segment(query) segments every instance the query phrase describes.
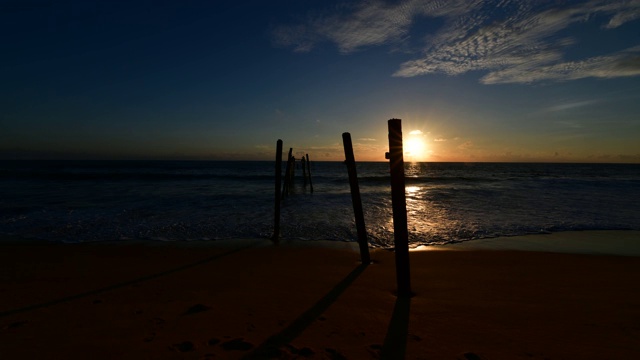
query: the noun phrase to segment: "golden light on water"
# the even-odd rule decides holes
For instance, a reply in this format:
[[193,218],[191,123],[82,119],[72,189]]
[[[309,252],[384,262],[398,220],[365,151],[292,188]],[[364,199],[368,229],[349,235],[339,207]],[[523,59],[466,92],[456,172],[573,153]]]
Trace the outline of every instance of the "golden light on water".
[[420,189],[422,189],[418,186],[406,186],[405,189],[407,195],[411,196],[417,194]]
[[409,185],[405,187],[408,228],[409,233],[426,233],[430,232],[432,227],[430,214],[431,216],[434,210],[430,208],[431,204],[424,199],[425,187]]
[[426,202],[421,200],[421,193],[425,190],[419,186],[405,186],[406,203],[407,209],[407,214],[410,216],[419,216],[423,214],[427,211]]

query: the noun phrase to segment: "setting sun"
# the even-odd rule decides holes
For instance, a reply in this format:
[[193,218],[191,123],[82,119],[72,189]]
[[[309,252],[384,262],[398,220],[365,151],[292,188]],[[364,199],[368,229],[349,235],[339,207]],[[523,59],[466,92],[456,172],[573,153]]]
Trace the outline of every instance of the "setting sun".
[[416,135],[411,134],[409,138],[405,140],[403,145],[404,149],[404,154],[407,161],[423,161],[427,157],[428,153],[425,143],[421,135],[415,134]]
[[409,139],[408,139],[404,145],[405,154],[406,154],[410,156],[421,156],[423,152],[424,146],[424,144],[421,139],[413,138]]

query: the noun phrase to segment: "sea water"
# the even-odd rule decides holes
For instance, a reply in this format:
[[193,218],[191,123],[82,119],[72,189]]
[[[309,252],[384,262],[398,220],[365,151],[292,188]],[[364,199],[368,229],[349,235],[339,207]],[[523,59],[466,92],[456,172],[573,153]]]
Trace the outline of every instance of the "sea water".
[[[273,233],[275,186],[275,162],[231,161],[2,161],[0,165],[0,234],[62,242],[80,242],[139,239],[169,241],[208,240],[243,238],[269,238]],[[459,163],[405,163],[409,239],[412,246],[449,243],[494,237],[578,230],[640,230],[640,164]],[[357,239],[346,166],[340,162],[312,162],[311,166],[312,194],[310,184],[304,186],[299,162],[292,193],[281,203],[281,239],[352,241]],[[356,163],[367,231],[372,247],[390,247],[393,242],[393,226],[388,162]]]

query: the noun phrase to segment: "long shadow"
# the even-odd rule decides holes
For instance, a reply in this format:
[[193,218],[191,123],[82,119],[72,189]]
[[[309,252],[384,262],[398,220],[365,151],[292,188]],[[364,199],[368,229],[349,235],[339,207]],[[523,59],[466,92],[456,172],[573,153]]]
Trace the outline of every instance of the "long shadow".
[[404,359],[406,354],[406,345],[408,334],[408,329],[410,313],[411,296],[399,296],[396,300],[392,317],[387,330],[387,334],[384,340],[380,358],[384,360],[387,359]]
[[19,308],[0,312],[0,318],[12,315],[48,307],[62,303],[71,301],[87,297],[122,288],[161,277],[199,266],[240,251],[258,245],[255,243],[247,246],[238,248],[219,254],[217,254],[196,262],[178,267],[154,274],[149,275],[101,288],[88,291],[65,297],[56,299],[46,302],[31,305]]
[[333,304],[338,298],[353,282],[366,268],[369,264],[363,263],[357,267],[342,280],[331,290],[315,304],[301,315],[288,326],[279,333],[270,337],[253,351],[241,359],[261,359],[278,357],[280,353],[280,348],[290,343],[296,338]]

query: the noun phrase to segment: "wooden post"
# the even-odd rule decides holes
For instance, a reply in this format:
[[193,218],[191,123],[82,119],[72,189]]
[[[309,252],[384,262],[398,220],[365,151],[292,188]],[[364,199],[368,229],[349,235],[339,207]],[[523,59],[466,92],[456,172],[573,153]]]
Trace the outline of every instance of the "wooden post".
[[406,206],[403,149],[401,119],[388,119],[389,153],[385,154],[390,161],[393,218],[395,255],[396,263],[396,269],[398,292],[398,296],[411,296],[408,242],[407,217]]
[[345,157],[346,158],[345,163],[347,166],[352,200],[358,237],[358,241],[362,263],[367,265],[371,262],[369,252],[367,234],[365,225],[359,186],[357,176],[355,160],[350,133],[346,132],[342,134]]
[[307,176],[305,160],[305,156],[302,156],[301,161],[301,165],[303,176],[303,187],[305,187],[306,189],[307,181]]
[[290,148],[288,154],[288,159],[285,174],[284,184],[283,185],[282,198],[289,194],[290,184],[290,176],[289,176],[291,169],[290,170],[291,164],[292,152],[292,148]]
[[276,156],[275,173],[275,200],[274,223],[274,231],[272,239],[275,243],[279,242],[280,226],[280,212],[281,190],[282,151],[283,143],[280,139],[277,142]]
[[307,172],[310,188],[310,192],[313,193],[313,187],[311,179],[311,172],[310,165],[309,156],[310,155],[306,154],[306,158]]
[[295,175],[296,164],[296,160],[294,156],[291,156],[290,161],[291,161],[290,174],[289,173],[290,178],[289,182],[290,186],[290,193],[292,190],[294,185]]

